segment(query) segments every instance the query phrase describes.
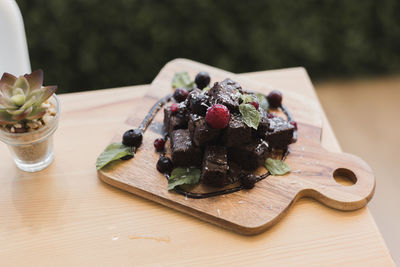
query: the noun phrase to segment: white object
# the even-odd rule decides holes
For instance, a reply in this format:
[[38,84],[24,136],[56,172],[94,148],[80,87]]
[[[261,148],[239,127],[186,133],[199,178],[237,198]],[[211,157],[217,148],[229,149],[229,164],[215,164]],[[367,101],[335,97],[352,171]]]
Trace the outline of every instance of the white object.
[[5,71],[16,76],[31,72],[30,62],[23,21],[19,8],[15,0],[0,0],[0,77]]

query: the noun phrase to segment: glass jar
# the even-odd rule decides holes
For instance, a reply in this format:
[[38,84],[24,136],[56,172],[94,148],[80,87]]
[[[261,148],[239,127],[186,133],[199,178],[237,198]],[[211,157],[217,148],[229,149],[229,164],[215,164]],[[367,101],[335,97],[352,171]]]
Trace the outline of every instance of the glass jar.
[[18,168],[24,171],[31,172],[36,172],[41,170],[50,165],[54,158],[53,145],[53,134],[58,126],[60,111],[60,105],[59,100],[55,94],[48,100],[56,107],[56,114],[50,122],[49,122],[43,127],[35,131],[22,133],[13,133],[0,130],[0,140],[7,144],[10,151]]

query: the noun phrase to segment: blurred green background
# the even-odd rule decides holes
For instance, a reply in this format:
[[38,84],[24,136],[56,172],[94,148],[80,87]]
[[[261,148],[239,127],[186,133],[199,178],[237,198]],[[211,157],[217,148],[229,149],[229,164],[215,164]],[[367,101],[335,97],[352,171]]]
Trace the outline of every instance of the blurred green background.
[[45,72],[45,84],[59,84],[59,93],[149,83],[165,63],[177,57],[185,57],[235,72],[244,72],[298,66],[306,67],[313,80],[398,73],[400,69],[400,2],[395,0],[376,0],[354,1],[334,0],[320,1],[316,0],[296,1],[191,1],[177,0],[173,1],[105,0],[16,0],[24,18],[32,69],[43,68]]

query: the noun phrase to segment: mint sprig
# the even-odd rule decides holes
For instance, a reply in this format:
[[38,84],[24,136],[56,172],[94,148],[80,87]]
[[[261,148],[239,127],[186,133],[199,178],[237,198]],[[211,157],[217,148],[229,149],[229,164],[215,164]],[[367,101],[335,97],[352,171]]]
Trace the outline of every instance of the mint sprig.
[[291,170],[291,168],[283,161],[270,158],[267,158],[265,162],[265,166],[269,172],[273,175],[283,175],[290,172]]
[[254,106],[250,104],[243,103],[239,105],[239,110],[242,116],[242,119],[244,123],[248,126],[257,130],[259,124],[261,119],[260,113],[256,110]]
[[256,97],[257,97],[259,103],[259,107],[265,111],[268,111],[269,107],[269,104],[267,99],[264,95],[260,93],[256,93]]
[[250,103],[254,101],[254,97],[252,95],[248,94],[241,94],[240,97],[242,100],[243,101],[242,104]]
[[173,190],[176,186],[188,184],[196,184],[199,182],[200,178],[200,169],[191,167],[189,168],[175,168],[172,172],[168,181],[168,190]]
[[172,80],[172,86],[174,89],[179,88],[185,88],[190,91],[194,88],[194,81],[192,80],[191,79],[187,71],[183,72],[176,72]]
[[122,143],[118,142],[117,143],[113,143],[106,147],[104,151],[100,154],[96,161],[96,169],[98,170],[102,168],[111,162],[122,158],[126,156],[134,156],[135,148],[131,147],[124,146]]

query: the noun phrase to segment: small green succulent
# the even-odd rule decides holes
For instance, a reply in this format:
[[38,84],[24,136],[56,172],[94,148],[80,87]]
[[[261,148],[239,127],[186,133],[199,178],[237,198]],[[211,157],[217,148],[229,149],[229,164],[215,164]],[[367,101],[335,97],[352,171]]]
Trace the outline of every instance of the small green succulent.
[[17,123],[21,121],[28,121],[41,118],[46,112],[46,108],[41,104],[54,94],[58,86],[50,86],[42,87],[43,81],[43,70],[36,70],[30,74],[26,74],[17,78],[11,74],[7,73],[4,73],[0,81],[0,124],[4,125]]

